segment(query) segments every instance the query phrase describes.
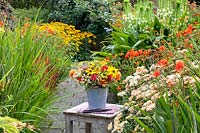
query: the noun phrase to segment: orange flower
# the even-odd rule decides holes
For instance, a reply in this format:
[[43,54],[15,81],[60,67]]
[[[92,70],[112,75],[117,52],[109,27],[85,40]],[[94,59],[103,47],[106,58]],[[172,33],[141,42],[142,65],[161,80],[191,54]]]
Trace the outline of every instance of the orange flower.
[[121,77],[121,73],[119,72],[116,77],[116,81],[119,81]]
[[4,24],[3,21],[0,20],[0,26],[1,28]]
[[156,66],[160,66],[163,67],[167,65],[168,64],[168,60],[166,59],[161,59],[156,65]]
[[142,55],[143,51],[144,50],[138,50],[139,55]]
[[181,31],[177,31],[179,32],[175,35],[178,37],[180,37],[182,33]]
[[156,70],[153,74],[155,78],[159,77],[160,75],[160,71],[158,70]]
[[190,26],[189,24],[187,28],[183,33],[184,37],[185,36],[192,33],[193,29],[194,29],[191,23]]
[[24,26],[24,28],[28,28],[30,26],[29,23],[25,23]]
[[181,72],[184,67],[184,61],[180,60],[177,60],[175,64],[176,64],[175,67],[176,72]]
[[117,91],[121,91],[122,90],[122,86],[117,86],[116,89]]
[[72,69],[69,73],[69,76],[72,77],[73,77],[73,76],[75,72],[76,71]]
[[51,28],[47,27],[47,32],[51,34],[54,34],[54,32]]
[[157,49],[160,51],[164,51],[166,49],[165,46],[161,45],[163,46],[161,46]]
[[100,80],[101,87],[102,86],[106,86],[107,82],[106,84],[106,80]]
[[151,50],[152,49],[148,49],[148,50],[143,51],[143,55],[148,56],[150,54]]
[[109,62],[110,60],[109,56],[108,58],[107,56],[104,60],[104,61]]
[[192,49],[193,47],[192,43],[191,45],[190,43],[189,48]]

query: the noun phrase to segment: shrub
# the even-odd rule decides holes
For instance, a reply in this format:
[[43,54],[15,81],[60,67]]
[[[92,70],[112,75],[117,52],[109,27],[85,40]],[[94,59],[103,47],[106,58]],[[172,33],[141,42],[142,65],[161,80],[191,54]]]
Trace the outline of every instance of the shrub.
[[27,1],[21,0],[9,0],[11,5],[15,8],[27,8],[28,9],[34,7],[38,7],[42,6],[42,3],[43,5],[46,0],[25,0]]
[[57,21],[65,23],[74,25],[77,28],[83,31],[88,31],[94,34],[99,38],[99,43],[107,34],[104,28],[109,27],[109,22],[113,21],[110,9],[110,5],[114,2],[112,1],[99,1],[95,0],[91,1],[67,0],[49,0],[47,6],[48,4],[48,9],[50,10],[50,14],[49,21]]
[[31,21],[35,21],[34,20],[36,16],[37,11],[38,12],[37,16],[37,20],[42,22],[47,20],[48,19],[48,15],[46,14],[48,14],[48,10],[43,8],[39,8],[34,7],[27,9],[22,9],[18,8],[14,10],[13,9],[13,14],[18,20],[22,20],[27,18],[31,20]]

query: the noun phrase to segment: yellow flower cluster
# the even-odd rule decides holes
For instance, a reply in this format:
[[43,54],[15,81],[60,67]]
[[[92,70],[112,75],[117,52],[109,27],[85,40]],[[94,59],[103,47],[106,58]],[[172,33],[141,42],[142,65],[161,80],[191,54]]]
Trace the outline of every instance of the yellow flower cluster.
[[95,44],[95,42],[93,42],[93,39],[97,37],[93,34],[89,32],[82,32],[79,30],[75,29],[75,26],[66,24],[59,22],[52,22],[50,23],[44,23],[37,27],[37,28],[39,31],[40,32],[44,32],[50,35],[51,36],[55,36],[63,40],[63,43],[68,47],[75,49],[75,51],[79,51],[79,46],[83,44],[84,41],[88,41],[86,42],[90,44]]
[[87,86],[85,87],[95,86],[106,87],[110,85],[111,83],[119,81],[121,77],[121,72],[120,74],[119,70],[112,66],[107,63],[109,62],[103,61],[93,61],[85,63],[84,64],[84,65],[76,70],[74,69],[73,68],[70,72],[70,77],[74,78],[76,80],[81,84]]

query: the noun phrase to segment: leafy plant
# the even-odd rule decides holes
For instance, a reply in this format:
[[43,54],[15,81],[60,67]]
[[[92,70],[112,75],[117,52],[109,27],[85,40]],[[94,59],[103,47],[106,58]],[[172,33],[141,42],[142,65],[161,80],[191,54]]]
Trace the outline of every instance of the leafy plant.
[[[114,131],[125,132],[141,132],[145,131],[150,132],[199,132],[199,95],[200,87],[199,89],[200,76],[199,71],[200,61],[199,46],[199,38],[196,37],[199,35],[198,25],[190,24],[189,23],[188,27],[180,31],[176,35],[176,42],[180,44],[173,48],[172,45],[160,46],[157,51],[151,52],[148,58],[152,58],[152,62],[148,62],[144,57],[138,59],[138,58],[143,50],[131,50],[127,52],[125,56],[134,61],[140,60],[139,65],[145,65],[143,66],[139,66],[135,69],[131,70],[135,73],[130,73],[130,75],[122,82],[126,84],[123,90],[123,87],[117,95],[122,97],[122,102],[125,108],[124,112],[116,117],[115,127]],[[131,69],[133,64],[129,65]],[[162,50],[161,57],[159,54]],[[121,67],[125,69],[125,66]],[[149,68],[149,64],[151,65]]]
[[109,27],[109,22],[113,21],[110,9],[111,5],[114,1],[100,1],[94,0],[90,1],[86,0],[85,1],[75,0],[49,0],[47,4],[48,10],[49,8],[50,14],[49,21],[56,21],[65,23],[73,25],[78,29],[82,30],[83,31],[88,31],[94,34],[99,38],[99,42],[107,35],[106,30],[103,28]]
[[[200,96],[196,91],[194,94],[192,90],[190,90],[190,95],[189,95],[187,100],[181,96],[176,96],[174,103],[171,103],[171,101],[162,97],[158,99],[157,104],[152,117],[149,116],[151,115],[147,115],[151,118],[152,122],[152,126],[145,125],[142,121],[135,117],[133,118],[145,129],[153,129],[150,131],[167,133],[186,132],[191,132],[198,133],[200,130],[200,122],[199,107],[200,105],[198,101],[200,100]],[[199,92],[200,88],[198,88]],[[196,83],[199,84],[199,82]]]
[[6,117],[0,117],[0,130],[1,132],[12,133],[21,133],[19,132],[25,128],[29,129],[33,131],[34,129],[34,127],[25,123],[23,123],[20,121],[16,119],[8,117],[9,116],[4,116]]
[[41,8],[37,7],[39,8],[33,7],[29,9],[22,9],[18,8],[13,10],[13,14],[17,19],[21,19],[21,20],[29,18],[27,19],[30,19],[32,22],[35,18],[35,16],[38,11],[39,11],[39,13],[37,17],[38,20],[44,22],[42,21],[46,21],[48,19],[48,15],[46,14],[48,14],[48,10],[43,8]]
[[9,0],[10,4],[15,8],[24,8],[28,9],[34,7],[39,7],[43,4],[45,4],[43,3],[47,0],[25,0],[27,1],[21,0]]
[[[41,122],[45,121],[45,117],[51,112],[50,104],[51,106],[57,98],[55,95],[54,90],[55,85],[59,78],[65,73],[67,73],[67,68],[70,63],[68,57],[66,57],[64,50],[56,45],[54,45],[57,40],[55,39],[50,39],[46,35],[41,36],[37,36],[37,32],[32,27],[28,28],[27,33],[22,35],[20,26],[13,31],[6,30],[6,31],[2,37],[0,37],[0,82],[0,90],[2,90],[0,97],[0,105],[2,108],[2,114],[12,117],[27,123],[33,124],[37,128],[39,127]],[[51,41],[54,40],[54,42]]]
[[173,42],[175,46],[177,44],[171,36],[175,35],[181,28],[185,28],[190,19],[192,21],[192,15],[189,15],[190,10],[186,0],[177,1],[175,2],[172,0],[166,0],[168,1],[161,0],[156,3],[149,1],[139,1],[133,6],[132,11],[129,3],[125,2],[124,9],[125,9],[124,14],[122,25],[119,29],[114,28],[110,41],[110,45],[106,45],[102,50],[107,52],[111,52],[114,54],[121,52],[126,52],[132,48],[136,49],[142,49],[157,48],[161,45],[158,42],[162,39]]

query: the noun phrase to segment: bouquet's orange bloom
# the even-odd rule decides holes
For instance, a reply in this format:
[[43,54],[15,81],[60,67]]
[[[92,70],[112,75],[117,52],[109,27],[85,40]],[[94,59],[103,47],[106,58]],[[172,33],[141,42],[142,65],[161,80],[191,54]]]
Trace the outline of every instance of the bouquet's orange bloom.
[[74,77],[73,76],[75,72],[76,71],[72,69],[73,70],[70,70],[69,75],[70,77]]
[[121,73],[119,72],[116,77],[116,81],[120,80],[121,76]]

